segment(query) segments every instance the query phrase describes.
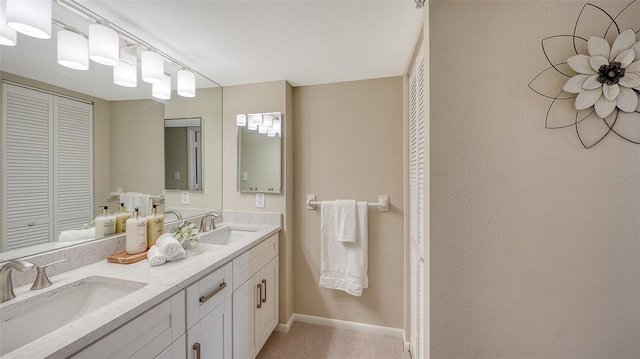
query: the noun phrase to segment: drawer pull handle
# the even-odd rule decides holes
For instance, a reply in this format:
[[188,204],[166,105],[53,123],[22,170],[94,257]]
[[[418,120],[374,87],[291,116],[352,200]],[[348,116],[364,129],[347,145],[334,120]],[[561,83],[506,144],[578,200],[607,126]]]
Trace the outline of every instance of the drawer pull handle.
[[195,343],[192,348],[195,352],[195,359],[201,359],[201,347],[200,343]]
[[261,302],[262,294],[262,284],[258,283],[257,286],[259,292],[257,293],[258,295],[258,302],[257,307],[259,310],[262,306]]
[[226,288],[226,282],[222,282],[219,286],[219,287],[215,289],[208,294],[200,297],[199,300],[200,303],[204,303],[210,299],[225,288]]
[[262,283],[264,287],[264,297],[262,299],[262,303],[266,303],[267,299],[267,283],[266,279],[262,279]]

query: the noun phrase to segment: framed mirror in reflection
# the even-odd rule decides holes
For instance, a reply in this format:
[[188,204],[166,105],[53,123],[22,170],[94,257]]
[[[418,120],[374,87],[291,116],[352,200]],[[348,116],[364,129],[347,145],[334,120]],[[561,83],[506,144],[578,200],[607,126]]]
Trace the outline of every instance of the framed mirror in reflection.
[[282,114],[278,112],[273,113],[241,114],[237,116],[238,134],[238,171],[237,176],[238,180],[237,189],[241,192],[281,193],[281,136]]
[[170,190],[186,190],[199,191],[203,190],[203,171],[202,167],[203,159],[203,150],[201,118],[187,118],[165,119],[164,124],[164,157],[165,179],[165,189]]

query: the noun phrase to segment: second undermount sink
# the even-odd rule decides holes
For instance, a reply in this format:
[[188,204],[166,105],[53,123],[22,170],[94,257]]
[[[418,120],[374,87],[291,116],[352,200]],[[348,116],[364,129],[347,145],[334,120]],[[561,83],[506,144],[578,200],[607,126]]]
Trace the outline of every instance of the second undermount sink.
[[19,301],[3,308],[0,314],[0,355],[4,355],[73,321],[105,306],[143,287],[146,283],[136,282],[97,276],[92,276],[77,281],[63,287],[57,288],[38,296],[23,302]]
[[209,244],[228,245],[235,242],[239,240],[245,239],[253,236],[257,229],[253,228],[229,227],[223,227],[212,231],[201,234],[200,235],[199,243]]

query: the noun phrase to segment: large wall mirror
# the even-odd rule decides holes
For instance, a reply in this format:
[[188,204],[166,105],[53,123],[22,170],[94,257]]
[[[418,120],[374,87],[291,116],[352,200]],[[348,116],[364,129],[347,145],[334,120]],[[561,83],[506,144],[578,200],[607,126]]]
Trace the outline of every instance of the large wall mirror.
[[238,157],[237,172],[238,183],[237,187],[239,192],[281,193],[281,133],[282,113],[260,113],[256,114],[238,114]]
[[201,118],[187,118],[165,119],[164,126],[164,147],[165,181],[165,188],[169,190],[191,190],[198,191],[203,190],[203,181],[202,160],[203,152],[202,148],[203,144],[202,139]]
[[[91,104],[93,121],[91,130],[93,134],[90,160],[91,184],[85,198],[78,198],[94,210],[82,222],[88,224],[100,211],[99,206],[108,205],[113,213],[118,210],[118,191],[146,193],[160,199],[154,201],[163,208],[183,210],[186,214],[222,209],[222,87],[196,72],[196,97],[184,98],[176,94],[174,81],[170,100],[151,99],[151,85],[141,80],[138,68],[138,87],[124,87],[113,84],[113,68],[92,62],[89,70],[80,71],[60,66],[57,62],[57,32],[63,28],[56,22],[52,26],[52,38],[47,40],[35,39],[19,34],[17,46],[0,46],[0,88],[4,89],[6,83],[18,84],[32,89],[79,99]],[[165,119],[200,119],[200,132],[195,131],[196,126],[189,125],[200,144],[197,159],[193,161],[193,187],[179,187],[165,180]],[[11,248],[0,246],[0,262],[80,243],[97,238],[61,241],[59,226],[51,230],[48,235],[28,236],[32,241]],[[87,34],[90,21],[81,17],[54,1],[52,18]],[[9,194],[4,179],[0,183],[0,208],[0,232],[6,235],[8,216],[4,208]],[[23,217],[25,227],[35,222],[29,208],[19,213],[12,211],[12,217]],[[175,78],[180,67],[165,60],[165,73]],[[180,193],[183,189],[192,192],[189,204],[180,203]],[[41,217],[46,218],[59,207],[53,201]],[[178,176],[189,180],[191,171],[187,169]],[[128,23],[116,24],[126,30]],[[4,106],[0,105],[0,113],[4,113]],[[71,139],[61,139],[60,145]],[[144,39],[153,44],[155,39]],[[0,157],[5,154],[0,146]],[[75,223],[73,228],[82,229]],[[167,217],[168,222],[176,217]],[[101,5],[97,2],[91,6]]]

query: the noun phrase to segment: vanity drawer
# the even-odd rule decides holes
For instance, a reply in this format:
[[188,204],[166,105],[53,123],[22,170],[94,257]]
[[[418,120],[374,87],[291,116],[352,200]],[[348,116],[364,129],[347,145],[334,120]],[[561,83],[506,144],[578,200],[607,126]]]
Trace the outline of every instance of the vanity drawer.
[[207,275],[186,289],[187,325],[187,330],[203,318],[220,304],[227,298],[231,297],[232,291],[232,263],[229,263]]
[[234,291],[250,278],[274,258],[278,255],[278,235],[277,233],[270,237],[233,260],[233,289]]

